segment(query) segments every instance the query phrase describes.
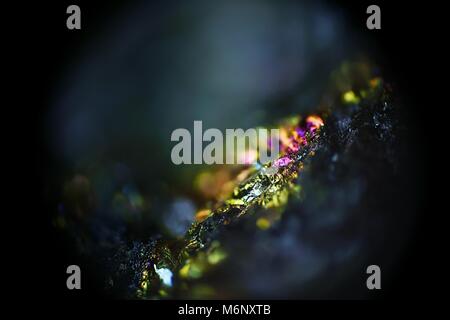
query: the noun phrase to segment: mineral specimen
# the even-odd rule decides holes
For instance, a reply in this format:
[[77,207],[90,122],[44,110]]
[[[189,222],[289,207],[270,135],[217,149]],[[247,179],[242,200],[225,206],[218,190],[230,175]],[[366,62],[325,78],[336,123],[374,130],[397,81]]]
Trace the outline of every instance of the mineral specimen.
[[[187,199],[174,201],[164,216],[163,223],[169,234],[162,236],[157,232],[146,232],[151,238],[147,241],[138,240],[113,245],[103,254],[106,286],[115,296],[131,298],[210,298],[264,296],[267,287],[271,297],[283,297],[295,292],[305,294],[305,285],[333,266],[346,264],[360,256],[367,243],[360,231],[365,222],[377,218],[367,214],[375,212],[380,200],[391,199],[389,193],[394,190],[386,186],[384,191],[374,191],[373,186],[387,179],[394,179],[398,156],[395,151],[402,133],[390,86],[377,75],[368,71],[368,64],[346,63],[333,76],[330,87],[314,114],[291,116],[279,122],[281,156],[272,162],[260,163],[257,156],[251,163],[240,166],[224,166],[200,173],[194,183],[204,200],[197,200],[199,209],[195,215],[195,208]],[[185,224],[192,218],[190,228]]]

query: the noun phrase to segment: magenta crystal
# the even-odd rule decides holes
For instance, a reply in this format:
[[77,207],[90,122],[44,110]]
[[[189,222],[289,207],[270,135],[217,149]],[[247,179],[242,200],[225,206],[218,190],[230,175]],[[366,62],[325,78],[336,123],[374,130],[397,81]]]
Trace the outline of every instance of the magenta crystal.
[[285,156],[285,157],[280,158],[276,160],[275,159],[274,166],[279,167],[283,167],[290,163],[291,161],[292,163],[292,159],[288,158],[290,157]]

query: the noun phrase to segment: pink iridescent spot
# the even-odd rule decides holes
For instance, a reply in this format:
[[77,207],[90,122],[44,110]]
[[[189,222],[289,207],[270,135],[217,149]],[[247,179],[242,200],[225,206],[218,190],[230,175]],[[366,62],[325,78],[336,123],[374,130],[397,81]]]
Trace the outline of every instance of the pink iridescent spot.
[[313,133],[319,128],[322,126],[323,126],[323,120],[319,117],[314,115],[310,115],[306,120],[306,129],[312,133]]
[[279,167],[283,167],[290,163],[291,161],[292,163],[292,159],[288,158],[290,157],[285,156],[285,157],[280,158],[276,160],[275,159],[274,166]]

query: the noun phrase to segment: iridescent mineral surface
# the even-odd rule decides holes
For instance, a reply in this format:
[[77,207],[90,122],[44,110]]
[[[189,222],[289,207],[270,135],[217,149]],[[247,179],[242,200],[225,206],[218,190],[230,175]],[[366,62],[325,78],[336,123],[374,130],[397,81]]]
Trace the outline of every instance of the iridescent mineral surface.
[[195,180],[196,190],[205,197],[194,216],[189,205],[177,205],[174,212],[182,212],[184,222],[192,215],[192,223],[184,235],[175,227],[177,235],[171,237],[154,235],[147,242],[138,240],[130,244],[122,242],[108,251],[104,264],[106,288],[116,296],[132,298],[216,298],[262,296],[287,296],[313,279],[331,265],[344,264],[361,254],[364,243],[358,231],[332,240],[338,230],[345,230],[344,223],[362,224],[363,214],[355,217],[354,208],[364,201],[372,178],[361,165],[361,156],[373,156],[366,148],[386,152],[378,155],[385,165],[384,172],[391,171],[396,158],[391,154],[399,132],[389,86],[379,77],[374,74],[367,63],[345,63],[332,77],[330,88],[319,103],[315,114],[291,116],[277,123],[281,130],[280,147],[282,155],[272,163],[261,164],[257,160],[246,166],[222,166],[199,173]]

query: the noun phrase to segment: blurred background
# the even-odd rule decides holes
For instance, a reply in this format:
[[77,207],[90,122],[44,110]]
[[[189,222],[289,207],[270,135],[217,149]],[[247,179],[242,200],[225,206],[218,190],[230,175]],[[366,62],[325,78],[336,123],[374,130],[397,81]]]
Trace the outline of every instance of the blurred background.
[[[223,186],[238,174],[240,168],[212,168],[201,165],[175,166],[170,159],[172,131],[180,127],[193,131],[193,120],[203,120],[203,128],[248,128],[273,125],[292,115],[307,115],[327,106],[325,97],[342,84],[336,74],[345,74],[348,63],[357,62],[376,76],[381,76],[399,92],[409,90],[393,63],[390,47],[369,33],[365,26],[365,3],[349,7],[333,1],[264,1],[247,1],[131,2],[125,5],[118,2],[98,6],[81,3],[82,29],[71,34],[57,55],[61,60],[49,86],[46,108],[42,115],[42,131],[49,160],[42,172],[49,228],[56,243],[50,250],[62,264],[77,261],[88,270],[87,293],[96,296],[130,297],[126,289],[108,290],[107,261],[125,246],[132,252],[133,243],[144,246],[153,236],[179,240],[185,233],[200,211],[211,209],[222,196]],[[384,140],[364,157],[354,157],[364,151],[354,149],[342,164],[344,173],[335,181],[329,176],[334,150],[325,150],[314,168],[305,177],[304,200],[290,202],[281,220],[266,232],[257,226],[251,217],[220,237],[221,247],[228,257],[216,272],[191,280],[188,289],[174,294],[175,298],[368,298],[363,266],[380,261],[388,271],[388,279],[396,275],[412,233],[419,200],[403,202],[417,193],[416,186],[421,177],[415,170],[418,160],[411,159],[409,146],[415,135],[408,113],[395,104],[396,113],[386,120],[394,129],[409,128],[392,142]],[[399,151],[388,159],[373,159],[373,152]],[[368,172],[373,169],[381,177],[377,180]],[[343,91],[354,89],[344,81]],[[358,146],[372,140],[361,137]],[[392,22],[387,13],[386,28]]]

